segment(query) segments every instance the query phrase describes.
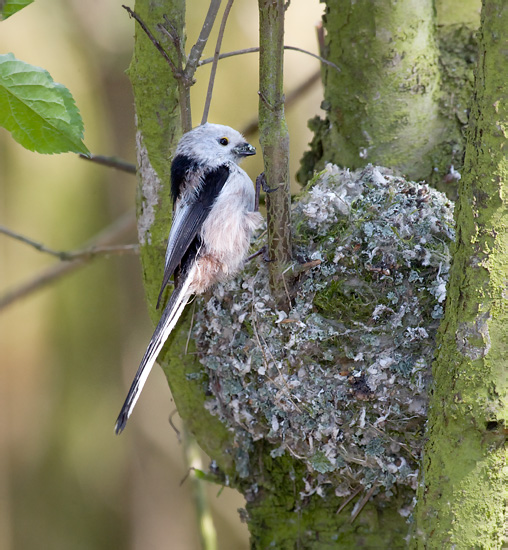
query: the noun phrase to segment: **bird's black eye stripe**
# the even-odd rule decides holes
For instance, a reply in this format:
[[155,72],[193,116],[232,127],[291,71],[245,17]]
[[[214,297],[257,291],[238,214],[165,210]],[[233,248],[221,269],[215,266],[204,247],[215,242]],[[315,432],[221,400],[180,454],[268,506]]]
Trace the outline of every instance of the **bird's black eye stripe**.
[[221,145],[226,146],[230,143],[229,142],[228,138],[224,137],[223,137],[218,140]]

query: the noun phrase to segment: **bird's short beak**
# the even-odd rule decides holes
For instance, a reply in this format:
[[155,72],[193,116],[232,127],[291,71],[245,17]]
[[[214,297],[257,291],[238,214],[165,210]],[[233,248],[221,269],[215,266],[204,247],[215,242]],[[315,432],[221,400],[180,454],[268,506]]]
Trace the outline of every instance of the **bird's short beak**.
[[256,150],[253,146],[246,142],[243,143],[233,148],[233,151],[236,155],[241,156],[251,156],[256,154]]

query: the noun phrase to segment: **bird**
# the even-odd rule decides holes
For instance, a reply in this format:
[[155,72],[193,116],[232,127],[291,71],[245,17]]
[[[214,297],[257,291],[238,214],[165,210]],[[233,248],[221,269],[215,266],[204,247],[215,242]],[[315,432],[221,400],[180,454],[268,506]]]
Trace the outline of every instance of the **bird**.
[[115,433],[119,435],[123,431],[152,368],[163,346],[192,296],[202,294],[217,283],[234,277],[243,267],[248,254],[252,234],[261,224],[262,216],[255,208],[255,192],[253,182],[239,164],[244,158],[255,154],[256,150],[237,130],[220,124],[205,123],[184,134],[176,147],[171,166],[171,194],[173,202],[173,217],[168,239],[162,283],[157,303],[157,309],[163,301],[165,290],[173,275],[174,288],[167,302],[136,373],[115,425]]

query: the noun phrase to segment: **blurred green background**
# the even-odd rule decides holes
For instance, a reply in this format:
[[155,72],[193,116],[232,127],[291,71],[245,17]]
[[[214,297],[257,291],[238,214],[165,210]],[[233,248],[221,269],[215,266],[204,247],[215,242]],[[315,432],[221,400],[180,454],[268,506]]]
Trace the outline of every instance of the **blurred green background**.
[[[113,424],[152,331],[144,303],[138,257],[125,255],[98,259],[0,311],[0,550],[67,549],[150,549],[198,550],[199,543],[189,481],[179,485],[187,472],[181,445],[167,420],[174,407],[162,370],[155,368],[125,433],[114,437]],[[13,52],[17,58],[42,67],[72,91],[85,121],[85,142],[92,153],[118,156],[135,163],[133,102],[130,85],[125,73],[132,53],[134,25],[118,1],[53,0],[36,2],[1,24],[0,53]],[[0,128],[0,224],[58,250],[75,250],[134,208],[136,177],[81,160],[75,155],[44,156],[26,151]],[[251,54],[220,62],[209,120],[242,129],[257,115],[257,55]],[[55,259],[0,234],[0,297],[59,262]],[[248,549],[248,532],[236,510],[244,504],[241,495],[212,485],[208,489],[221,549]],[[293,0],[287,13],[286,43],[318,53],[315,28],[323,9],[318,0]],[[290,133],[293,176],[310,137],[306,121],[318,112],[323,91],[317,83],[287,111]],[[257,46],[257,2],[236,0],[230,16],[222,51]],[[285,88],[287,95],[319,69],[317,60],[296,52],[287,52]],[[209,2],[188,2],[188,50],[198,33]],[[192,91],[194,125],[199,122],[209,74],[209,66],[198,69],[198,82]],[[262,170],[260,154],[244,163],[252,179]],[[118,242],[136,243],[136,232],[132,223]],[[212,56],[215,33],[204,55]],[[259,147],[256,135],[250,142]]]

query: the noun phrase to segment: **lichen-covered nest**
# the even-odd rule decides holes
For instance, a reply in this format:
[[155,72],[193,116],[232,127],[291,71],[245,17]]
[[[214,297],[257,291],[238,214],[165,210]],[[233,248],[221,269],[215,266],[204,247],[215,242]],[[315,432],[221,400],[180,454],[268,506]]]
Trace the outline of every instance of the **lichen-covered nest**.
[[350,495],[360,487],[378,486],[389,493],[394,483],[416,486],[436,331],[442,315],[450,260],[449,245],[453,237],[453,205],[442,194],[426,186],[393,175],[388,169],[370,166],[352,173],[329,164],[307,187],[293,209],[294,264],[287,266],[284,276],[292,299],[290,311],[279,310],[270,296],[267,265],[260,257],[248,263],[241,277],[217,287],[196,316],[194,328],[200,359],[208,372],[211,397],[206,405],[234,432],[238,443],[237,469],[240,475],[248,474],[248,445],[262,437],[273,444],[273,457],[287,452],[304,462],[312,475],[305,494],[320,493],[325,485],[333,485],[338,496]]

